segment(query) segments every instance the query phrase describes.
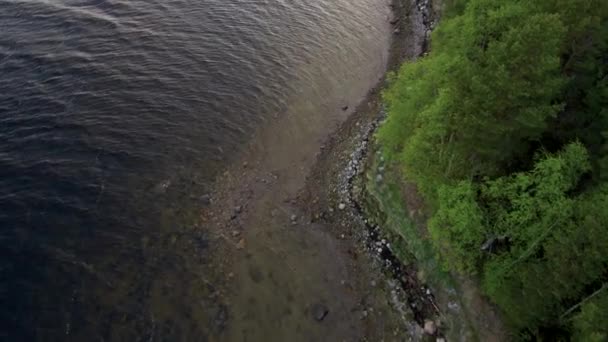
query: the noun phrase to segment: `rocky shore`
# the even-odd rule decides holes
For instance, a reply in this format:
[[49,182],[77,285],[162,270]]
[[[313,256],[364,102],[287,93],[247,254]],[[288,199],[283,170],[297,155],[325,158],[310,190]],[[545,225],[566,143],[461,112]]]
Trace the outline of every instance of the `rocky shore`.
[[[217,339],[230,341],[257,340],[282,340],[299,341],[322,340],[332,341],[353,340],[444,340],[441,323],[431,290],[417,279],[414,268],[401,265],[377,225],[362,214],[361,199],[366,165],[372,152],[370,140],[384,116],[380,94],[386,83],[384,77],[355,108],[349,109],[349,103],[338,109],[350,114],[334,133],[328,133],[309,158],[307,153],[298,161],[280,168],[267,159],[266,151],[254,149],[217,179],[218,188],[201,198],[201,227],[211,227],[211,249],[213,269],[207,277],[214,290],[208,305],[218,308],[213,323]],[[392,15],[387,18],[393,37],[388,59],[388,70],[396,70],[402,62],[415,59],[424,53],[434,20],[430,0],[394,0],[391,5]],[[383,182],[382,170],[377,170],[376,181]]]
[[[378,94],[373,90],[367,104],[344,125],[336,136],[327,143],[327,152],[321,155],[314,173],[309,182],[308,196],[304,202],[311,203],[308,210],[314,218],[321,217],[335,229],[334,233],[338,238],[350,240],[373,258],[375,267],[383,272],[384,288],[393,306],[408,324],[408,337],[412,340],[464,340],[479,339],[487,341],[503,341],[506,335],[500,319],[494,307],[487,303],[474,281],[461,278],[427,284],[423,269],[419,269],[415,255],[402,256],[403,251],[391,245],[391,235],[396,234],[388,227],[382,227],[388,215],[379,208],[368,184],[376,188],[392,187],[387,182],[392,175],[386,175],[389,167],[374,142],[374,134],[387,115]],[[408,6],[393,5],[395,13],[402,13],[390,22],[395,25],[395,51],[400,51],[396,60],[401,61],[413,60],[426,54],[430,37],[440,12],[441,1],[420,0],[411,2],[407,13],[399,12]],[[411,194],[404,215],[418,230],[424,230],[425,221],[421,203],[409,203],[422,201],[415,194]],[[325,200],[321,205],[315,205],[317,199],[314,194],[324,193],[322,189],[328,189]],[[400,17],[408,18],[408,26],[402,26]],[[411,44],[405,47],[399,44],[400,39]],[[329,208],[326,212],[323,207]]]

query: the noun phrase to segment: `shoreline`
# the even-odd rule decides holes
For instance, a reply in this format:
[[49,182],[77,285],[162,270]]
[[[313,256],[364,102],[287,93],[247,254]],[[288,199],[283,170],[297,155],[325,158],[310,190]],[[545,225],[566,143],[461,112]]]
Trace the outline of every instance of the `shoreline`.
[[[409,319],[416,322],[420,331],[418,337],[432,335],[439,341],[452,340],[471,340],[500,341],[507,340],[508,336],[497,308],[485,298],[475,280],[446,272],[442,274],[426,274],[428,263],[435,263],[434,257],[429,256],[430,260],[418,260],[411,250],[391,247],[392,242],[399,243],[403,237],[396,238],[397,231],[385,221],[406,219],[402,224],[410,225],[417,229],[421,239],[425,239],[426,221],[422,200],[413,185],[395,177],[396,173],[380,154],[379,146],[374,140],[374,134],[386,118],[386,113],[376,88],[369,94],[370,102],[379,100],[366,110],[372,112],[371,117],[363,115],[358,119],[354,114],[349,120],[356,120],[353,127],[346,124],[340,129],[348,132],[331,143],[329,150],[335,150],[332,155],[320,159],[317,173],[313,179],[323,178],[324,172],[333,175],[328,179],[339,179],[338,184],[331,188],[328,195],[330,206],[347,208],[332,212],[327,219],[336,226],[341,226],[335,232],[337,239],[350,235],[353,244],[359,243],[375,260],[391,282],[389,290],[393,293],[397,287],[403,292],[401,305],[407,305],[410,312]],[[389,65],[388,74],[403,63],[426,55],[430,46],[430,35],[441,15],[442,0],[414,0],[422,23],[418,30],[422,41],[420,49],[415,56],[402,57],[396,65]],[[406,212],[400,217],[386,211],[392,208],[383,206],[383,197],[391,197],[390,193],[378,189],[395,186],[398,190]],[[314,179],[308,186],[316,187],[318,192],[324,186]],[[309,205],[309,211],[314,212],[320,209]],[[332,163],[340,166],[332,169]],[[435,277],[448,276],[444,280]],[[338,158],[340,163],[331,161]],[[410,196],[402,192],[411,192]],[[382,88],[382,82],[377,87]]]
[[[397,0],[393,4],[396,22],[392,52],[392,57],[385,76],[369,94],[366,100],[339,130],[338,134],[327,143],[329,147],[320,155],[311,178],[307,185],[305,199],[301,204],[314,203],[307,206],[307,211],[313,217],[319,216],[337,228],[334,232],[336,238],[349,239],[353,245],[358,245],[375,260],[375,266],[386,275],[389,287],[387,292],[394,293],[400,291],[401,302],[394,301],[395,307],[402,306],[400,310],[410,311],[408,319],[417,323],[417,327],[409,326],[418,331],[418,339],[424,335],[426,326],[426,335],[436,336],[440,340],[444,336],[440,327],[440,312],[430,288],[416,277],[416,265],[403,265],[398,257],[389,249],[390,242],[383,238],[386,234],[372,220],[364,211],[364,181],[373,159],[373,135],[386,117],[381,98],[381,93],[385,86],[388,74],[398,69],[402,63],[422,57],[427,51],[429,43],[430,33],[438,17],[439,10],[432,8],[440,5],[440,1],[411,1],[408,7]],[[324,191],[327,201],[320,205],[316,205],[317,194]],[[329,180],[337,180],[337,184],[328,185],[318,179]],[[328,213],[323,211],[323,207],[339,208]],[[411,46],[403,46],[408,44],[406,40],[414,38]],[[429,335],[430,329],[435,332]],[[433,327],[429,328],[429,321]]]
[[[389,277],[385,277],[384,268],[376,257],[368,251],[362,236],[367,229],[361,217],[352,213],[350,208],[342,207],[336,195],[348,189],[344,179],[349,157],[357,149],[361,158],[363,150],[358,144],[368,139],[380,119],[382,90],[389,72],[395,70],[404,62],[422,55],[425,50],[431,19],[429,1],[393,0],[391,7],[392,17],[388,18],[392,35],[385,72],[338,128],[328,131],[319,151],[313,153],[313,165],[290,165],[294,179],[302,178],[303,182],[288,179],[291,175],[267,167],[259,169],[259,160],[244,157],[217,178],[218,188],[206,199],[200,216],[201,226],[214,226],[211,232],[215,241],[211,250],[214,273],[207,278],[214,286],[213,301],[219,309],[214,322],[219,339],[233,341],[261,338],[266,335],[297,341],[322,338],[336,340],[380,339],[386,336],[401,336],[422,339],[424,318],[412,312],[407,304],[410,293]],[[281,320],[280,330],[271,320]],[[285,292],[286,300],[278,298],[279,292]],[[266,317],[256,317],[264,309]],[[441,336],[436,330],[432,335]]]

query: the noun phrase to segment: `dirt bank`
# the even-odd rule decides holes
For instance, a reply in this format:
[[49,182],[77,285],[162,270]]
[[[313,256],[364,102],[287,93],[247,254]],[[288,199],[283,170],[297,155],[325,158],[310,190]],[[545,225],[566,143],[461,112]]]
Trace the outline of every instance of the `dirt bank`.
[[[381,76],[378,85],[354,108],[343,107],[345,115],[337,130],[326,126],[301,126],[305,132],[278,133],[269,128],[255,139],[236,164],[218,178],[216,190],[204,199],[205,207],[201,212],[201,226],[210,228],[213,242],[210,253],[214,256],[212,273],[207,278],[214,291],[208,304],[216,313],[211,323],[214,331],[212,340],[239,341],[368,341],[422,339],[421,318],[410,308],[400,283],[384,275],[382,262],[367,250],[365,223],[356,215],[353,205],[342,200],[348,163],[381,113],[380,93],[385,80]],[[428,24],[428,1],[396,0],[391,6],[393,14],[386,21],[394,39],[388,57],[388,68],[394,70],[402,61],[417,57],[424,51]]]

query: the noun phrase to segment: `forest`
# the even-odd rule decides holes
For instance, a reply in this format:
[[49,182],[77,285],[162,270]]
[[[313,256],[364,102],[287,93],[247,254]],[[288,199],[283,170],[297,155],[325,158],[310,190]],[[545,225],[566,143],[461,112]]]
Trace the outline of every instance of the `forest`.
[[608,341],[608,169],[608,0],[452,0],[441,21],[433,32],[428,56],[405,64],[389,78],[390,84],[384,95],[389,117],[376,136],[386,157],[398,163],[401,176],[416,185],[429,213],[428,230],[436,254],[445,269],[478,279],[486,297],[499,308],[513,336],[520,340]]

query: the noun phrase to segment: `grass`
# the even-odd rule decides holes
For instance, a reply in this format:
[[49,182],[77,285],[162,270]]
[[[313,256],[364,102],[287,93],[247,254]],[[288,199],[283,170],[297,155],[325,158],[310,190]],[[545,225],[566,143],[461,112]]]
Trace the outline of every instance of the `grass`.
[[[363,208],[367,217],[373,222],[378,223],[382,230],[383,237],[391,243],[391,249],[394,255],[405,265],[415,265],[418,280],[422,283],[430,286],[441,310],[442,331],[449,340],[465,340],[469,341],[480,340],[474,325],[468,315],[467,304],[462,302],[463,297],[460,280],[455,278],[449,273],[442,269],[430,240],[426,236],[426,225],[416,221],[411,217],[403,194],[404,184],[395,163],[384,163],[376,158],[372,158],[366,177],[366,193]],[[376,172],[381,164],[386,166],[382,183],[376,181]]]

